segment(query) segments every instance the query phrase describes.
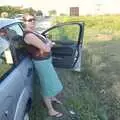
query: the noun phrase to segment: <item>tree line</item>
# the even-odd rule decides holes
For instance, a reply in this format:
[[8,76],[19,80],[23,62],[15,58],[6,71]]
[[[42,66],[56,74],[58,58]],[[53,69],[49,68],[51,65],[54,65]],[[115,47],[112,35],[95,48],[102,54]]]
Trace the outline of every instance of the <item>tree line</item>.
[[[34,10],[32,7],[28,8],[24,8],[20,6],[17,6],[15,7],[7,5],[8,6],[0,6],[0,16],[2,13],[6,13],[7,15],[7,17],[11,17],[17,14],[23,14],[27,12],[32,13],[34,13],[38,16],[43,16],[43,14],[42,10]],[[49,16],[53,16],[57,15],[57,11],[55,10],[49,10],[48,13]]]
[[39,16],[43,16],[43,12],[41,10],[37,10],[37,11],[32,8],[33,7],[28,8],[18,7],[20,6],[15,7],[9,6],[0,6],[0,15],[3,13],[7,13],[9,18],[10,17],[11,17],[17,14],[23,14],[27,12],[32,13],[34,13]]

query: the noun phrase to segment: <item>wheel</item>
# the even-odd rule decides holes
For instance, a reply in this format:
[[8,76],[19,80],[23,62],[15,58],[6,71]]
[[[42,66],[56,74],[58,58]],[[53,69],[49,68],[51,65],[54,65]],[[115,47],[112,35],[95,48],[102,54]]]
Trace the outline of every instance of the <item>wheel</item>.
[[25,113],[24,115],[24,119],[22,120],[29,120],[29,116],[28,113]]

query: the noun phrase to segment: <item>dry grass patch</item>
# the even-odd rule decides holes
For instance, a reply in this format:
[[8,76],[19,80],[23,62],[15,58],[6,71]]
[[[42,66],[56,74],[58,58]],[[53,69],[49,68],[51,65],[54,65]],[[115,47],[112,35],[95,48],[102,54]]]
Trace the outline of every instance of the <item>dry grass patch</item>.
[[95,36],[97,40],[103,41],[107,41],[112,40],[113,36],[112,35],[104,34],[98,34]]

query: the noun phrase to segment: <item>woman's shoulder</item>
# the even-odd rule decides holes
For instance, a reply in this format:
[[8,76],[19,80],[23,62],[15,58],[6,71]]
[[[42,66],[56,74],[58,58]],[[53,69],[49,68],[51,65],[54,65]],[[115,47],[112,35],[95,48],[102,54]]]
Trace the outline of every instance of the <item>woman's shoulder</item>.
[[29,37],[27,38],[31,37],[35,37],[37,36],[33,33],[35,32],[29,31],[24,31],[24,38],[25,38]]
[[25,43],[30,44],[32,40],[36,38],[36,37],[33,33],[32,31],[24,31],[24,39]]
[[47,42],[45,37],[39,33],[35,31],[25,31],[24,38],[25,39],[28,41],[29,41],[33,39],[39,40],[37,39],[39,39],[45,43]]

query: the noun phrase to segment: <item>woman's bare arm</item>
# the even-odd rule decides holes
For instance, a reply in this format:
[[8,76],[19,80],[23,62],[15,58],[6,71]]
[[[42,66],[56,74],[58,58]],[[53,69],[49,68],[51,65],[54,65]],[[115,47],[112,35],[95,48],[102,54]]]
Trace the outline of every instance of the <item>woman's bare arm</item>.
[[43,43],[42,40],[41,41],[38,37],[31,33],[30,33],[26,35],[24,39],[24,40],[27,44],[32,45],[44,52],[50,52],[51,51],[51,47],[47,44]]

